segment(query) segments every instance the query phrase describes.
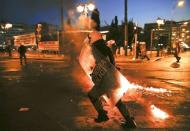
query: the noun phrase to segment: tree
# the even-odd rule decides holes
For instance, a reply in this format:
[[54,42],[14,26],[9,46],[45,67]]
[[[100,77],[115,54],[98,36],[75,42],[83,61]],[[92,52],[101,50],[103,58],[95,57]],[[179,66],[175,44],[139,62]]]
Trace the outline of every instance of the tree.
[[123,42],[122,41],[122,34],[120,30],[118,25],[118,21],[117,16],[115,16],[111,23],[109,31],[108,36],[107,35],[108,40],[115,40],[115,41],[117,45],[118,46],[122,46]]
[[134,24],[133,20],[130,20],[128,23],[128,45],[131,46],[134,40]]
[[115,24],[114,22],[116,28],[118,25],[118,18],[119,17],[115,16],[114,20]]

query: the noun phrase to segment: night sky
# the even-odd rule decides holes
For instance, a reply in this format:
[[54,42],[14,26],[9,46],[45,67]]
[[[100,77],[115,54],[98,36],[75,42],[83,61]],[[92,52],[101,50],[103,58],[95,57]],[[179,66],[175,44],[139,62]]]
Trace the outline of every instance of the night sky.
[[[0,0],[0,4],[1,8],[0,11],[1,19],[5,21],[9,21],[13,23],[20,23],[35,24],[39,22],[47,22],[53,24],[60,24],[60,0]],[[190,0],[186,0],[185,6],[183,8],[179,8],[175,7],[177,0],[128,0],[128,20],[133,19],[133,21],[138,23],[142,28],[144,25],[144,23],[148,23],[155,22],[158,17],[169,20],[177,20],[177,21],[190,19]],[[118,16],[119,21],[122,21],[124,18],[124,0],[94,0],[93,2],[99,10],[101,15],[100,17],[102,25],[105,25],[105,20],[109,25],[114,16]],[[64,0],[65,9],[68,11],[69,8],[77,14],[77,12],[75,12],[75,8],[79,1],[82,2],[88,2],[88,0]]]

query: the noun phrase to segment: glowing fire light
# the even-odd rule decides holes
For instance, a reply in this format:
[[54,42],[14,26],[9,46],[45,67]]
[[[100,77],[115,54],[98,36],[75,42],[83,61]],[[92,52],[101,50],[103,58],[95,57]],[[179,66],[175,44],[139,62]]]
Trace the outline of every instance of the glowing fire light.
[[143,88],[147,91],[149,91],[159,93],[172,92],[167,90],[166,89],[160,88],[147,87],[149,88]]
[[171,91],[169,91],[166,89],[161,88],[147,87],[143,87],[139,85],[132,83],[129,82],[124,76],[120,76],[120,80],[122,91],[122,92],[127,91],[128,88],[132,89],[136,89],[143,90],[156,93],[171,93]]
[[165,119],[169,117],[169,115],[165,112],[156,107],[155,105],[151,105],[151,108],[150,106],[152,114],[157,118],[160,119]]
[[119,75],[120,84],[120,88],[118,92],[118,96],[122,96],[126,91],[127,93],[128,88],[130,85],[129,81],[122,75]]

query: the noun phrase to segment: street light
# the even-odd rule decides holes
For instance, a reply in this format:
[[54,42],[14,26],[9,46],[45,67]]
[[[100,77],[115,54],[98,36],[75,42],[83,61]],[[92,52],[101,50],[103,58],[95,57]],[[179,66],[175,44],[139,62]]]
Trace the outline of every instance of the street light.
[[125,47],[124,45],[125,51],[125,56],[127,56],[128,52],[127,53],[128,49],[128,0],[124,0],[124,21],[125,25],[124,34],[124,41]]
[[91,3],[86,3],[84,4],[79,4],[76,8],[77,12],[81,13],[80,17],[79,18],[82,23],[82,27],[86,28],[85,27],[86,27],[86,21],[88,25],[88,27],[87,28],[90,29],[90,20],[88,19],[88,15],[89,11],[93,11],[95,9],[95,5]]
[[1,26],[2,30],[3,28],[4,36],[4,43],[6,40],[6,35],[8,34],[8,30],[11,28],[12,28],[13,25],[10,23],[2,23]]
[[157,53],[157,58],[159,56],[160,46],[161,46],[159,42],[160,35],[159,34],[160,26],[164,24],[164,20],[159,17],[158,17],[156,21],[158,25],[158,40]]
[[150,44],[151,48],[150,46],[151,52],[151,58],[152,56],[152,52],[153,48],[152,50],[153,46],[153,34],[155,30],[156,29],[151,29],[151,46]]
[[89,4],[81,4],[77,6],[77,11],[80,13],[82,13],[86,16],[88,16],[88,12],[91,11],[93,11],[95,9],[95,5],[91,3],[87,3]]
[[185,1],[183,0],[179,0],[177,4],[178,7],[183,7],[185,5]]
[[137,50],[136,52],[137,44],[138,36],[138,32],[137,31],[138,27],[137,23],[135,23],[134,30],[134,36],[135,40],[134,47],[134,56],[133,60],[135,60],[137,55]]
[[[175,10],[175,9],[179,8],[183,8],[185,5],[185,0],[177,0],[177,1],[173,7],[173,9],[171,13],[172,13],[171,16],[175,16],[174,12]],[[171,17],[170,24],[170,33],[169,40],[170,44],[169,42],[170,46],[169,44],[170,48],[172,48],[172,43],[174,39],[173,39],[172,35],[172,31],[173,25],[172,19]],[[187,24],[186,21],[185,23]],[[176,39],[176,38],[175,37],[175,39]]]
[[2,24],[1,27],[3,30],[9,30],[7,29],[12,28],[12,24],[8,23],[4,24]]

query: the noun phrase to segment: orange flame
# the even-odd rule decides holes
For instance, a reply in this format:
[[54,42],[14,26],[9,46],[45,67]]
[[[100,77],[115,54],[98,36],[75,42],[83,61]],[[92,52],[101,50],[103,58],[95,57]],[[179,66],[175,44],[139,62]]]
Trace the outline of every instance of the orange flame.
[[160,119],[165,119],[169,117],[169,115],[165,112],[161,110],[154,105],[152,105],[150,106],[152,114],[157,118]]
[[129,82],[123,75],[119,75],[120,87],[118,91],[118,96],[122,96],[126,91],[127,93],[128,88],[130,87],[130,83]]
[[119,79],[120,77],[121,89],[120,93],[124,93],[128,90],[126,89],[134,89],[138,90],[136,89],[143,90],[156,93],[170,93],[172,92],[166,89],[161,88],[147,87],[143,87],[139,85],[132,83],[129,82],[124,76],[120,75]]

